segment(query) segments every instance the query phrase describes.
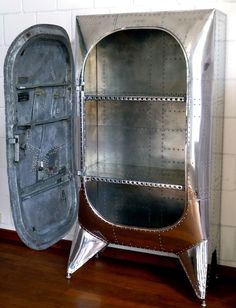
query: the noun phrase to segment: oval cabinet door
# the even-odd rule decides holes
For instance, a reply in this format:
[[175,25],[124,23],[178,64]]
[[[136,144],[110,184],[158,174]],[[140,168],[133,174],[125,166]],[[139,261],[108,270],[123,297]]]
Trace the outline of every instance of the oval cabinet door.
[[25,244],[34,249],[45,249],[59,240],[69,231],[76,219],[77,213],[77,203],[76,192],[77,186],[74,175],[73,121],[73,115],[75,111],[74,76],[74,67],[70,43],[67,33],[60,27],[52,25],[36,25],[22,32],[15,40],[10,47],[5,60],[5,85],[6,119],[7,151],[9,186],[12,211],[16,230]]

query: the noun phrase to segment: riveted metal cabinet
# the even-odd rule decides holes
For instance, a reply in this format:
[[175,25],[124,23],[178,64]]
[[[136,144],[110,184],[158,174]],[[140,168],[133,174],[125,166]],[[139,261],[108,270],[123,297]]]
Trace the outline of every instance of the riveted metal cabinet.
[[219,244],[219,227],[224,87],[225,15],[215,10],[86,16],[77,16],[77,36],[75,62],[73,59],[69,39],[65,31],[61,27],[50,25],[35,25],[18,36],[9,49],[5,63],[5,85],[7,132],[8,171],[12,208],[16,229],[23,241],[30,247],[36,249],[47,248],[65,235],[75,221],[78,213],[78,220],[68,265],[68,276],[109,243],[173,253],[178,256],[198,297],[205,300],[207,266]]

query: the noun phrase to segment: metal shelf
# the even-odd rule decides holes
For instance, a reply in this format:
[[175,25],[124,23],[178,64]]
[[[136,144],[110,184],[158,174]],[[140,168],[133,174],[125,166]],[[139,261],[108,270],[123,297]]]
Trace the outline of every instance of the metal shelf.
[[88,167],[85,174],[85,181],[92,181],[112,183],[123,184],[135,185],[139,186],[156,187],[165,189],[184,190],[185,188],[185,174],[184,170],[176,169],[168,169],[152,167],[136,166],[125,165],[117,164],[106,164],[101,162],[95,164]]
[[123,96],[103,95],[85,95],[84,98],[85,101],[95,101],[93,100],[100,101],[132,101],[136,102],[139,101],[143,102],[144,101],[148,101],[153,102],[151,101],[164,102],[185,102],[186,100],[184,96]]

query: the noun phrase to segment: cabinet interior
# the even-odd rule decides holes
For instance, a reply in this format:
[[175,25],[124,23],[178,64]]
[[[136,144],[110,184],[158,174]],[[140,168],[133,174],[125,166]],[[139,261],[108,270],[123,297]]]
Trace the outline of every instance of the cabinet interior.
[[186,128],[186,61],[181,47],[176,39],[165,31],[154,29],[132,29],[116,32],[107,36],[98,43],[89,54],[84,71],[84,98],[82,103],[84,112],[84,166],[88,198],[95,209],[106,219],[112,223],[147,228],[160,228],[168,226],[176,222],[182,216],[185,206],[185,150]]

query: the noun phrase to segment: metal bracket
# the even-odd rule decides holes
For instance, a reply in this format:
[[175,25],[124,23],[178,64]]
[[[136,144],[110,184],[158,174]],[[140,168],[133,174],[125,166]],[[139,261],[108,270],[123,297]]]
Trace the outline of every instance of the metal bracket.
[[14,160],[15,162],[19,162],[19,135],[15,135],[14,138],[9,138],[9,140],[8,138],[9,144],[13,144],[14,146]]

